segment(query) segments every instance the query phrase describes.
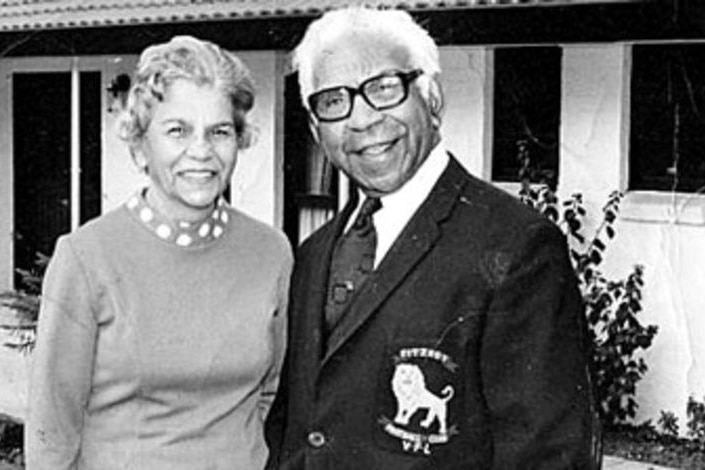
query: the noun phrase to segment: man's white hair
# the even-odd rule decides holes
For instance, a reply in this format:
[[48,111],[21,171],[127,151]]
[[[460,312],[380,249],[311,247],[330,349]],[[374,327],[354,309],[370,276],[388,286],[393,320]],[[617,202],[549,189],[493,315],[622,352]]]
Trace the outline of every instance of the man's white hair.
[[293,62],[294,68],[298,70],[300,91],[304,106],[308,109],[307,97],[313,92],[314,66],[319,56],[330,44],[351,32],[384,38],[389,43],[403,47],[409,53],[410,67],[420,69],[431,77],[437,77],[441,72],[440,68],[438,47],[427,31],[417,24],[408,12],[400,10],[380,10],[366,7],[356,6],[329,11],[310,24],[303,38],[294,51]]

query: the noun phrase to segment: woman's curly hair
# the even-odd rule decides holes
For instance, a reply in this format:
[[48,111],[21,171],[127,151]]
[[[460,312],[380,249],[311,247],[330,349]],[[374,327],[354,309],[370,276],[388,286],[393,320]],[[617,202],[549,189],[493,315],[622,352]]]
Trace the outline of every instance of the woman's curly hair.
[[148,129],[152,116],[152,109],[155,103],[163,101],[168,88],[175,80],[182,79],[188,80],[198,85],[210,85],[222,91],[231,101],[233,107],[235,127],[240,150],[249,147],[252,143],[254,131],[247,118],[247,114],[254,105],[255,89],[249,70],[237,56],[208,41],[200,40],[190,36],[176,36],[167,43],[150,46],[141,54],[134,76],[134,82],[129,92],[127,102],[118,126],[118,135],[129,144],[131,148],[138,144]]

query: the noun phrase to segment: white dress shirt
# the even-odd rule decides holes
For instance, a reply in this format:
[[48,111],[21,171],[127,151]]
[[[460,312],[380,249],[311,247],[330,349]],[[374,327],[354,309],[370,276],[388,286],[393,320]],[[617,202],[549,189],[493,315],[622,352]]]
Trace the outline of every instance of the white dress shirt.
[[[381,197],[382,207],[372,215],[377,233],[377,243],[374,267],[376,269],[410,219],[430,193],[433,187],[449,162],[449,157],[443,145],[439,143],[431,152],[426,160],[412,177],[396,192]],[[364,194],[360,192],[360,202],[348,221],[346,231],[351,226],[365,198]]]

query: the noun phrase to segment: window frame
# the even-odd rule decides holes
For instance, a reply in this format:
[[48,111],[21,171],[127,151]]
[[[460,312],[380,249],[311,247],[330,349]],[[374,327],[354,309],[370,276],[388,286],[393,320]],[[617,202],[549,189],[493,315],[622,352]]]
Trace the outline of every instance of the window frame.
[[[81,222],[81,184],[80,166],[81,152],[79,127],[80,111],[80,84],[77,80],[82,72],[97,72],[101,74],[100,85],[100,108],[101,120],[100,125],[101,167],[106,146],[105,135],[107,107],[105,91],[109,83],[109,71],[106,67],[106,58],[102,56],[82,57],[73,56],[47,57],[4,58],[0,61],[0,75],[4,80],[0,89],[0,167],[0,171],[3,175],[0,190],[0,233],[6,233],[8,238],[0,246],[0,288],[11,288],[14,284],[15,260],[14,237],[15,223],[14,192],[15,188],[14,173],[14,154],[13,135],[14,129],[13,106],[13,75],[19,73],[60,73],[67,72],[72,74],[71,95],[71,123],[70,205],[70,226],[73,231]],[[105,187],[105,169],[101,168],[100,184],[101,188]],[[100,213],[104,212],[105,208],[101,202]]]

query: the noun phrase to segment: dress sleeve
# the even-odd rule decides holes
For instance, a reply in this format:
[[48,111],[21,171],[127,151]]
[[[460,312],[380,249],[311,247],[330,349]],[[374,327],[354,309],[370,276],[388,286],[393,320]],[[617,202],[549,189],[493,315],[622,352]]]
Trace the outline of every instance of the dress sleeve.
[[493,434],[494,452],[493,469],[517,468],[546,469],[593,469],[598,426],[588,365],[589,358],[586,326],[582,301],[568,256],[565,239],[557,228],[547,223],[539,223],[521,236],[522,242],[511,250],[505,261],[496,263],[504,268],[498,277],[498,283],[483,336],[482,357],[482,374]]
[[263,382],[260,406],[263,421],[265,420],[275,398],[276,393],[278,389],[286,350],[287,338],[287,320],[288,316],[287,312],[290,278],[292,266],[292,257],[290,251],[288,251],[277,284],[277,298],[278,296],[277,308],[272,321],[271,330],[273,349],[273,362]]
[[25,430],[25,454],[27,470],[60,470],[77,468],[77,461],[81,444],[84,415],[90,392],[94,359],[94,349],[97,330],[90,287],[87,276],[69,240],[63,237],[58,243],[44,279],[36,344],[32,357],[28,414]]

